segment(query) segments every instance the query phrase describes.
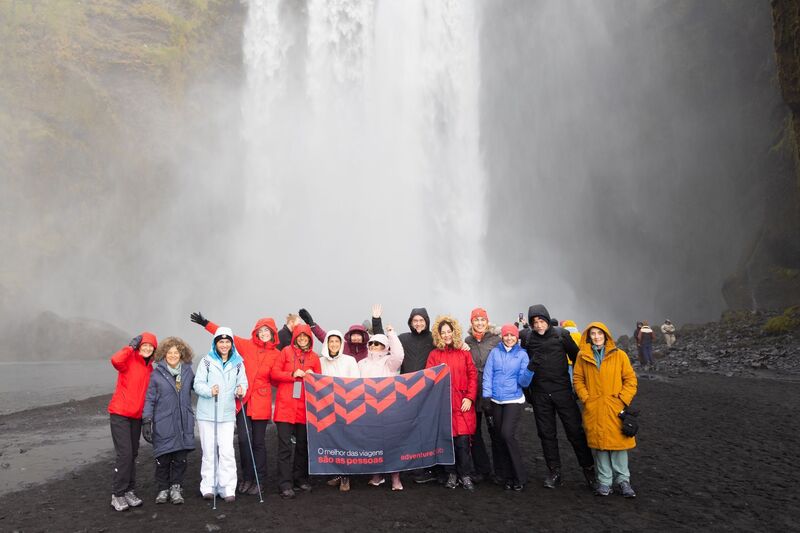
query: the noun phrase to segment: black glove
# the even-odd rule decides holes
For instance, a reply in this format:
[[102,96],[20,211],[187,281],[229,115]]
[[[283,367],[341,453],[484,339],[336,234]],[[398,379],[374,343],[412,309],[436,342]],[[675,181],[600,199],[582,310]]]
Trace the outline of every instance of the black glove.
[[152,440],[153,424],[152,419],[146,418],[142,420],[142,436],[147,442],[152,444]]
[[485,416],[490,417],[493,415],[493,403],[490,398],[483,398],[481,402],[481,409]]
[[312,327],[316,324],[315,323],[309,312],[305,309],[303,308],[299,310],[299,315],[302,320],[308,325]]
[[142,335],[135,336],[137,337],[132,338],[130,342],[129,341],[129,346],[135,350],[139,350],[138,349],[141,344],[142,340]]
[[199,312],[195,312],[191,313],[190,318],[191,322],[197,323],[203,327],[206,327],[209,322],[209,320],[205,319],[201,313]]
[[527,369],[532,372],[535,372],[534,367],[534,362],[533,358],[531,358],[527,366]]

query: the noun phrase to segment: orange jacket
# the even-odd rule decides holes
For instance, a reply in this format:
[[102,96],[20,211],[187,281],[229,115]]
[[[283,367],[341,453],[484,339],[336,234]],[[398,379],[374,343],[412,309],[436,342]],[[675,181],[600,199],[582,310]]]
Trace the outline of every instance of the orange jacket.
[[[278,340],[276,324],[272,318],[260,318],[254,326],[249,339],[237,336],[233,337],[237,352],[243,357],[248,386],[244,401],[247,415],[256,420],[269,420],[272,415],[272,384],[270,376],[273,365],[281,353],[276,347]],[[272,332],[273,341],[266,343],[262,342],[258,337],[257,332],[262,326],[267,326]],[[209,321],[205,328],[213,335],[217,331],[218,325]],[[237,413],[242,405],[237,401]]]
[[[321,374],[321,365],[319,357],[312,349],[313,337],[311,329],[308,325],[303,324],[295,326],[292,332],[292,338],[291,345],[284,347],[272,368],[271,373],[272,382],[277,384],[277,394],[273,421],[278,422],[285,422],[297,424],[306,424],[305,392],[302,378],[293,377],[294,370],[301,369]],[[307,351],[302,351],[296,344],[296,339],[302,332],[310,337],[310,343]],[[296,399],[292,397],[294,382],[301,382],[301,396]]]
[[[601,450],[623,450],[635,447],[636,443],[635,438],[626,436],[621,432],[622,422],[618,415],[633,399],[637,392],[638,382],[628,356],[625,352],[617,348],[607,327],[601,322],[592,322],[582,334],[574,370],[574,390],[584,405],[583,422],[589,447]],[[589,328],[597,327],[604,331],[606,336],[605,353],[599,368],[596,362],[588,335]]]

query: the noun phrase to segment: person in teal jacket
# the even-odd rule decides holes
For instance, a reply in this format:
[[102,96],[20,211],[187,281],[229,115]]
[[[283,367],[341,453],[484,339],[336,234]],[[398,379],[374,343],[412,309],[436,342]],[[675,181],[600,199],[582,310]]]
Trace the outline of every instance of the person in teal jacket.
[[[199,362],[194,382],[194,390],[198,397],[196,412],[196,418],[201,440],[202,454],[200,491],[205,499],[212,499],[215,492],[227,502],[234,502],[237,479],[236,464],[233,443],[236,414],[236,399],[244,397],[248,385],[243,360],[236,350],[231,329],[226,327],[219,327],[214,336],[211,349]],[[214,475],[215,467],[215,430],[219,454],[216,480]]]
[[526,400],[522,389],[531,383],[534,373],[528,369],[529,359],[526,351],[518,344],[519,334],[517,327],[512,324],[507,324],[501,328],[502,342],[492,349],[484,366],[482,387],[484,412],[487,419],[491,418],[495,434],[501,437],[495,473],[499,477],[505,477],[505,488],[509,490],[522,491],[527,481],[527,476],[519,446],[515,434]]

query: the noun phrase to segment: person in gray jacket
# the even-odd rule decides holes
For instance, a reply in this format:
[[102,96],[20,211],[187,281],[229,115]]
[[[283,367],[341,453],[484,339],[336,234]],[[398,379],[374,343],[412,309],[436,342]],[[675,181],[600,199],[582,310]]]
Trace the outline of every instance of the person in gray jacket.
[[158,493],[154,503],[161,504],[170,501],[174,504],[183,504],[182,487],[187,465],[187,453],[195,448],[194,425],[194,414],[191,401],[194,373],[191,366],[193,351],[182,339],[175,337],[168,337],[161,344],[155,354],[156,363],[148,386],[143,413],[143,425],[142,430],[145,440],[153,445],[153,454],[156,464],[155,477]]

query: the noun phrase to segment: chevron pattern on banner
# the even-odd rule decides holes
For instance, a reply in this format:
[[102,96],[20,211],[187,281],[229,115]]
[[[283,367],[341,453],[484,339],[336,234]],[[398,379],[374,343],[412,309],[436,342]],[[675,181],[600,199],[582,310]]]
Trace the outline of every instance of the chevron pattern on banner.
[[349,474],[397,471],[453,462],[449,370],[445,364],[440,366],[402,375],[383,378],[339,378],[309,373],[305,378],[307,426],[309,442],[309,467],[312,474],[336,473]]

